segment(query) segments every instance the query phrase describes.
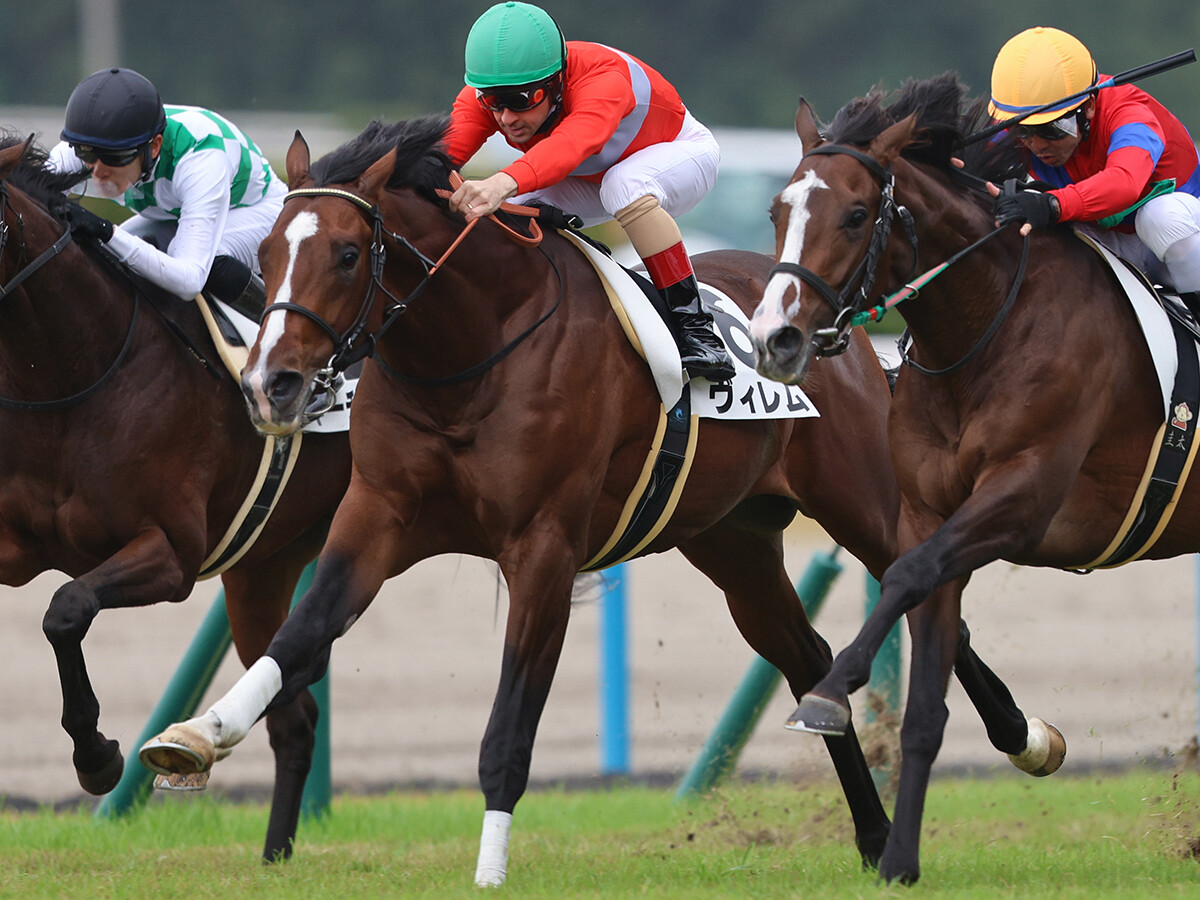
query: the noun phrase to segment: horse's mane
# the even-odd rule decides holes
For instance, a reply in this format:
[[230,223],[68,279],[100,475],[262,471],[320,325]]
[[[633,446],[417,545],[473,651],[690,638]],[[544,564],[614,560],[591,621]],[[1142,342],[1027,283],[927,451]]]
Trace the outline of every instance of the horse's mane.
[[[32,141],[9,179],[13,185],[52,212],[62,201],[64,192],[79,182],[87,174],[78,172],[56,173],[48,167],[48,151]],[[26,143],[26,136],[11,129],[0,129],[0,150]]]
[[890,126],[915,112],[917,118],[914,139],[901,153],[905,158],[949,171],[952,157],[963,159],[968,173],[999,183],[1005,179],[1022,175],[1025,168],[1019,149],[1010,139],[993,142],[978,141],[964,146],[962,140],[989,124],[985,98],[966,100],[966,89],[952,71],[923,81],[911,79],[890,95],[877,88],[841,108],[825,131],[827,139],[836,143],[865,146]]
[[441,147],[450,121],[445,115],[431,115],[389,124],[374,119],[360,134],[312,164],[310,174],[316,185],[344,184],[354,181],[373,164],[394,148],[397,152],[396,164],[387,183],[388,188],[410,187],[431,198],[435,189],[446,187],[452,164]]

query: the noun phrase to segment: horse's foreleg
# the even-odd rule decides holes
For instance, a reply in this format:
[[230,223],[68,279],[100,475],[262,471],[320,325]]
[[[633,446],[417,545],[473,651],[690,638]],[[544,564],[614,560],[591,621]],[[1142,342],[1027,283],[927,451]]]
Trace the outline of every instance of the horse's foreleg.
[[187,774],[206,771],[246,737],[254,723],[269,709],[293,702],[300,692],[325,675],[332,642],[349,628],[374,597],[386,574],[386,570],[359,565],[336,549],[327,549],[318,561],[312,586],[276,633],[264,655],[252,664],[231,689],[201,716],[173,725],[142,746],[139,756],[145,766],[162,774]]
[[563,563],[572,560],[571,550],[554,541],[553,547],[542,545],[536,553],[510,554],[500,562],[509,586],[510,602],[499,686],[482,744],[479,762],[479,775],[486,806],[474,883],[480,886],[498,886],[506,880],[508,845],[513,809],[527,787],[534,738],[555,672],[566,631],[574,571]]
[[163,600],[181,598],[183,580],[177,556],[162,531],[146,531],[95,569],[59,588],[53,596],[43,619],[43,631],[54,649],[63,699],[62,726],[74,742],[73,761],[80,785],[91,794],[103,794],[113,789],[123,773],[124,761],[117,741],[108,739],[98,730],[99,704],[89,679],[81,643],[101,609],[142,606]]

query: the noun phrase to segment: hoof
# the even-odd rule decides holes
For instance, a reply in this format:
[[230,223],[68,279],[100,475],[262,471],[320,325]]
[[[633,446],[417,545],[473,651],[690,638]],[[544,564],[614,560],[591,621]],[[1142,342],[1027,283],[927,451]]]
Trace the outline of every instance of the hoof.
[[1059,730],[1053,725],[1035,717],[1031,717],[1027,719],[1029,731],[1026,747],[1022,753],[1008,755],[1014,766],[1035,777],[1043,777],[1054,773],[1060,768],[1065,758],[1066,749],[1065,740]]
[[211,741],[195,729],[185,724],[174,724],[157,737],[147,741],[139,751],[139,759],[145,767],[161,775],[186,775],[208,771],[216,758],[216,750]]
[[97,796],[105,795],[114,789],[120,781],[124,771],[124,758],[120,751],[116,741],[109,741],[112,751],[112,755],[102,768],[93,772],[86,772],[77,768],[76,773],[80,786],[90,794]]
[[828,736],[845,736],[850,724],[851,716],[849,708],[844,704],[810,693],[803,696],[797,709],[787,721],[784,726],[791,730],[818,734]]
[[180,792],[193,792],[205,790],[211,773],[206,772],[197,772],[186,775],[177,774],[167,775],[160,774],[155,777],[153,785],[156,790]]

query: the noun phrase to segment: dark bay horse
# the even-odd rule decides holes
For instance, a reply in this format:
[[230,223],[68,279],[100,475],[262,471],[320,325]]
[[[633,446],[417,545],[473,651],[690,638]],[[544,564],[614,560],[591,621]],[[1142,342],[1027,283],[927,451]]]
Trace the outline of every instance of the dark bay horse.
[[[222,538],[253,484],[263,453],[263,440],[248,421],[235,378],[223,371],[195,304],[148,294],[70,239],[48,209],[68,185],[44,168],[45,151],[9,135],[0,145],[0,432],[0,581],[15,587],[52,568],[73,577],[52,595],[43,628],[56,654],[63,695],[62,724],[74,743],[73,760],[81,786],[97,795],[113,789],[124,768],[119,746],[98,730],[99,708],[85,666],[81,643],[99,611],[186,599],[206,558]],[[345,435],[306,434],[291,481],[255,545],[222,577],[234,642],[243,664],[257,660],[285,617],[301,570],[317,554],[350,475],[349,442]],[[268,859],[290,852],[313,741],[316,706],[306,691],[267,717],[276,759],[276,787],[264,853]]]
[[[500,685],[481,749],[479,775],[487,805],[476,882],[496,885],[505,879],[510,816],[527,785],[534,737],[567,629],[573,578],[610,536],[646,460],[662,407],[649,372],[624,336],[593,267],[566,238],[552,231],[536,249],[510,240],[493,221],[467,233],[436,192],[449,186],[450,166],[438,149],[447,120],[434,117],[388,125],[373,123],[360,137],[313,164],[299,134],[286,156],[291,198],[260,252],[271,304],[242,377],[253,419],[265,433],[296,429],[317,372],[361,346],[374,347],[356,394],[351,429],[354,464],[351,483],[318,562],[315,580],[258,665],[208,713],[169,729],[143,749],[142,759],[158,770],[187,772],[210,767],[218,750],[236,745],[275,696],[286,699],[324,672],[332,642],[365,612],[384,580],[435,554],[464,553],[497,560],[510,592]],[[678,549],[724,591],[736,624],[753,648],[782,671],[798,698],[824,674],[831,657],[804,614],[783,564],[781,531],[800,510],[877,573],[893,559],[897,490],[884,452],[889,385],[868,341],[860,332],[841,358],[814,366],[807,389],[822,418],[699,423],[699,446],[684,490],[666,528],[641,553]],[[827,742],[855,822],[858,847],[873,864],[889,828],[852,728]],[[724,251],[697,257],[697,272],[748,310],[763,290],[771,259],[758,254]],[[964,674],[999,717],[1020,712],[963,640]]]
[[[848,695],[867,681],[870,663],[890,627],[906,612],[913,645],[909,689],[901,735],[902,765],[892,830],[880,864],[882,877],[910,883],[919,877],[918,845],[924,796],[948,715],[943,699],[954,658],[962,592],[972,572],[994,560],[1078,570],[1100,559],[1122,526],[1164,421],[1164,401],[1144,339],[1114,274],[1090,248],[1063,228],[1034,232],[1026,245],[1014,227],[995,232],[991,199],[953,163],[963,138],[984,125],[980,103],[967,104],[956,77],[947,75],[905,85],[890,102],[877,91],[844,107],[824,134],[803,100],[795,120],[805,155],[774,206],[779,264],[750,325],[762,373],[783,381],[800,382],[861,310],[912,281],[924,281],[918,296],[897,295],[912,341],[898,379],[889,421],[890,448],[902,494],[898,533],[900,556],[883,576],[881,603],[794,715],[798,728],[835,735],[848,719]],[[1168,525],[1144,557],[1163,558],[1200,550],[1197,486],[1189,482]],[[1011,143],[974,147],[966,171],[997,183],[1023,169]],[[914,277],[956,260],[930,280]]]

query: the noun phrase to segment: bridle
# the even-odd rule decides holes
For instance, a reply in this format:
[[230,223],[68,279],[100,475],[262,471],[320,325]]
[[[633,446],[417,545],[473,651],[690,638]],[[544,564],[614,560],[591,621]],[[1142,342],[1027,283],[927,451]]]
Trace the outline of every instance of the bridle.
[[840,293],[814,272],[796,263],[779,262],[769,271],[768,280],[778,273],[793,275],[817,291],[836,313],[833,326],[816,330],[812,337],[813,352],[820,357],[839,355],[847,349],[854,316],[868,305],[879,262],[890,237],[893,217],[898,217],[903,225],[911,249],[912,263],[910,278],[915,274],[917,262],[917,239],[913,217],[906,207],[897,204],[894,199],[895,177],[892,168],[881,164],[870,156],[848,146],[837,144],[823,144],[805,153],[802,160],[811,156],[839,154],[850,156],[864,165],[881,182],[881,203],[866,253]]
[[[487,371],[505,357],[555,312],[562,300],[563,280],[552,259],[542,250],[558,277],[559,291],[555,304],[527,329],[485,360],[461,372],[441,377],[428,378],[406,375],[387,365],[377,352],[379,341],[405,311],[426,289],[432,278],[480,219],[471,220],[437,262],[432,260],[403,236],[385,227],[379,206],[352,192],[338,188],[314,187],[293,189],[284,198],[284,202],[299,197],[329,196],[343,199],[358,207],[370,220],[372,231],[370,254],[370,282],[353,322],[345,331],[340,333],[327,321],[313,310],[292,302],[277,302],[267,305],[263,316],[279,311],[298,313],[316,324],[334,343],[334,351],[328,363],[314,375],[315,393],[324,388],[330,404],[334,403],[334,393],[330,388],[341,373],[365,357],[372,357],[388,375],[397,380],[423,386],[453,385]],[[386,263],[385,238],[389,238],[414,256],[424,268],[424,277],[403,300],[398,299],[384,286],[382,278]],[[392,301],[385,309],[381,326],[375,332],[366,332],[367,321],[378,290]],[[540,228],[533,221],[529,237],[502,225],[508,233],[521,243],[539,247],[542,236]],[[536,215],[537,210],[505,204],[502,209]],[[312,419],[328,410],[307,409],[305,414]],[[449,196],[449,191],[438,191],[442,196]]]

